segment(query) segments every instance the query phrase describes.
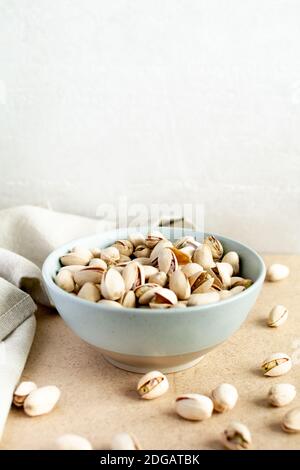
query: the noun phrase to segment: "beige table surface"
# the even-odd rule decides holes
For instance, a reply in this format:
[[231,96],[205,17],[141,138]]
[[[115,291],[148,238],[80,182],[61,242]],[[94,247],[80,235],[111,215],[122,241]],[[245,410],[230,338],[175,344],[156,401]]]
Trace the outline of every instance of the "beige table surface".
[[[95,348],[85,343],[73,334],[58,315],[45,309],[40,309],[38,316],[38,327],[34,343],[23,377],[34,381],[39,385],[55,384],[62,389],[61,400],[53,412],[46,416],[31,418],[26,416],[22,410],[12,409],[0,448],[7,449],[37,449],[50,448],[54,439],[64,433],[77,433],[89,438],[96,449],[107,449],[114,433],[126,430],[134,432],[139,438],[144,449],[220,449],[219,436],[224,427],[232,420],[239,420],[247,424],[253,435],[254,447],[258,449],[300,449],[300,434],[293,435],[284,433],[280,427],[281,418],[290,407],[300,406],[300,256],[265,256],[266,263],[282,262],[290,266],[291,274],[288,279],[277,283],[265,283],[263,290],[248,319],[238,332],[225,343],[211,352],[194,368],[175,374],[169,374],[170,389],[167,394],[155,401],[145,401],[138,399],[135,390],[138,375],[120,370],[107,363]],[[203,422],[188,422],[178,417],[174,412],[174,399],[179,393],[196,392],[207,394],[222,381],[234,384],[239,391],[240,399],[234,410],[225,414],[214,414],[212,418]],[[293,356],[295,363],[291,371],[285,376],[274,378],[265,378],[259,370],[260,363],[272,352],[285,352]],[[277,409],[269,407],[266,401],[266,395],[271,385],[279,382],[292,383],[297,387],[298,394],[292,405]],[[284,304],[289,310],[290,314],[286,323],[278,329],[272,329],[266,326],[266,316],[272,306],[278,303]]]

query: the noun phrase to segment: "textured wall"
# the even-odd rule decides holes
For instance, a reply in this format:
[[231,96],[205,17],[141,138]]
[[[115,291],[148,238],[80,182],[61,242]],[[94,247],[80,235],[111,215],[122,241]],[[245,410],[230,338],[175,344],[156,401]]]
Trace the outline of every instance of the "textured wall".
[[204,203],[206,213],[206,228],[239,238],[261,250],[300,251],[300,53],[300,2],[296,0],[150,0],[0,0],[0,208],[19,204],[37,204],[59,210],[94,215],[98,204],[116,200],[119,195],[126,195],[130,201]]

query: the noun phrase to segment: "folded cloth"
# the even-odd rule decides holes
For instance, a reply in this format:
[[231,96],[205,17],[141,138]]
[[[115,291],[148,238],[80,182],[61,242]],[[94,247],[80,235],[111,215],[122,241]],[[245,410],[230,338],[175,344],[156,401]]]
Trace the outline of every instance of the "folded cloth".
[[46,256],[59,245],[76,238],[108,229],[111,225],[105,221],[60,213],[37,207],[25,206],[0,211],[0,354],[0,440],[11,403],[14,389],[21,376],[34,336],[36,323],[34,313],[36,306],[33,300],[44,305],[51,306],[42,282],[41,267]]

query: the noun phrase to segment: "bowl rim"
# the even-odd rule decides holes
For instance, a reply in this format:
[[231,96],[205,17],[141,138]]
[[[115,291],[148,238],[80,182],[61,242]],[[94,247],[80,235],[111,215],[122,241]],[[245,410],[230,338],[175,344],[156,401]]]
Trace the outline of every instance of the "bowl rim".
[[[247,245],[237,240],[212,232],[207,232],[188,228],[183,230],[183,233],[187,233],[201,234],[205,236],[211,235],[217,238],[220,238],[226,241],[233,242],[238,244],[249,251],[258,261],[260,270],[260,274],[250,287],[243,291],[233,296],[218,302],[214,302],[207,304],[196,306],[169,308],[162,308],[152,309],[140,307],[141,308],[131,308],[123,307],[119,309],[100,304],[72,295],[61,288],[55,283],[48,266],[54,258],[57,260],[59,259],[58,252],[64,249],[68,250],[71,247],[87,239],[95,237],[109,237],[117,233],[116,229],[93,234],[72,240],[58,247],[51,252],[44,261],[42,268],[42,275],[45,285],[50,287],[59,295],[66,298],[71,302],[79,302],[79,304],[93,306],[100,311],[105,312],[109,311],[110,315],[122,313],[127,314],[149,315],[149,309],[152,316],[162,315],[162,313],[171,315],[190,314],[209,310],[238,301],[242,297],[251,295],[252,291],[256,290],[257,286],[262,284],[266,275],[266,269],[265,264],[262,258],[257,252]],[[137,231],[149,231],[148,227],[140,227]],[[132,231],[132,227],[123,227],[122,231]],[[170,227],[156,227],[154,230],[170,229]]]

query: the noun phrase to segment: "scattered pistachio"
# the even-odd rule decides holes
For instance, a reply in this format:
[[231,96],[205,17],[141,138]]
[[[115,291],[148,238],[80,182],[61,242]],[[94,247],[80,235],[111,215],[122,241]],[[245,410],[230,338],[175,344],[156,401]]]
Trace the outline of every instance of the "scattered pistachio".
[[14,393],[13,398],[13,404],[17,407],[22,407],[26,398],[33,390],[37,389],[37,387],[35,383],[31,381],[22,381],[17,387]]
[[267,281],[274,282],[282,280],[289,276],[289,272],[290,272],[288,267],[282,264],[276,263],[268,267],[266,277]]
[[265,376],[278,376],[286,374],[291,369],[292,365],[292,361],[290,357],[286,354],[284,353],[276,353],[271,355],[263,362],[261,367],[263,371]]
[[138,441],[134,435],[124,432],[116,434],[112,439],[111,444],[111,450],[140,450],[142,449]]
[[214,405],[214,409],[218,412],[224,412],[233,409],[237,402],[238,398],[238,393],[236,388],[232,384],[223,383],[216,387],[212,392],[212,398]]
[[213,402],[209,397],[202,395],[194,393],[188,393],[180,396],[176,398],[175,408],[178,415],[188,420],[200,421],[211,417],[213,410]]
[[288,316],[288,310],[282,305],[277,305],[272,308],[272,309],[269,314],[267,322],[268,326],[273,327],[278,327],[282,325],[287,320]]
[[295,433],[300,432],[300,407],[296,407],[287,412],[284,417],[282,421],[282,429],[286,432],[291,433]]
[[61,391],[55,386],[51,385],[35,389],[29,393],[24,402],[24,410],[27,415],[32,416],[37,416],[49,413],[54,407],[58,401],[60,397]]
[[225,430],[221,436],[221,440],[223,444],[227,449],[232,450],[246,450],[250,448],[252,443],[252,439],[251,434],[248,428],[244,424],[237,422],[232,422]]
[[165,375],[158,371],[153,371],[144,375],[138,382],[137,387],[137,391],[141,398],[148,400],[154,399],[166,393],[169,387],[168,379]]
[[268,400],[271,405],[276,407],[280,407],[285,406],[292,402],[294,399],[296,395],[296,389],[294,385],[288,384],[282,383],[284,384],[276,384],[271,387],[268,393]]
[[91,443],[85,438],[81,436],[74,434],[66,434],[57,438],[55,442],[55,450],[93,450],[92,447]]

